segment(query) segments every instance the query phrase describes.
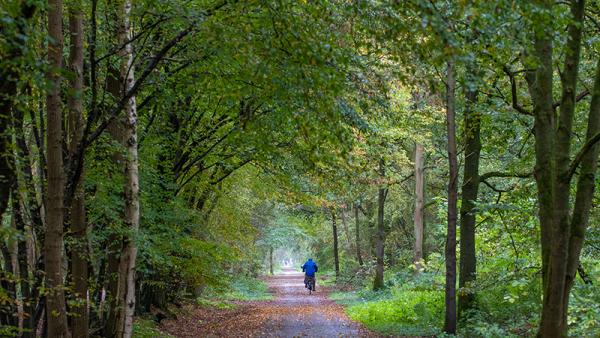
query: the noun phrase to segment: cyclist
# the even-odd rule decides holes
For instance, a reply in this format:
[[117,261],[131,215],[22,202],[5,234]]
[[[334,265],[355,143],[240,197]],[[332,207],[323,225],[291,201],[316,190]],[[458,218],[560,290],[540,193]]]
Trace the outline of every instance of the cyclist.
[[308,282],[311,278],[312,279],[313,291],[315,290],[316,281],[315,274],[318,270],[318,266],[317,265],[312,259],[313,258],[309,258],[302,266],[302,270],[305,274],[304,283],[306,289],[308,286]]

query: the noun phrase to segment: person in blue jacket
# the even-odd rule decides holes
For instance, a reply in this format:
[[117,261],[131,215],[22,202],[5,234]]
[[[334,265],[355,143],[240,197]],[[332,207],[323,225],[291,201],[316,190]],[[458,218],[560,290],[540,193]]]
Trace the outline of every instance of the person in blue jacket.
[[309,278],[312,278],[315,282],[314,284],[313,282],[313,286],[316,285],[315,273],[318,271],[318,267],[316,263],[311,259],[313,258],[309,258],[302,266],[302,270],[305,274],[304,283],[306,289],[308,282]]

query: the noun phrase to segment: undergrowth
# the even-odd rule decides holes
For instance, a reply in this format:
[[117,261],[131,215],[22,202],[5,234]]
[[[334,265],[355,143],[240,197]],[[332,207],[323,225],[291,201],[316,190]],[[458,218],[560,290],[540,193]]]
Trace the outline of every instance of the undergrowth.
[[443,321],[443,309],[444,299],[441,284],[434,280],[433,275],[421,276],[417,278],[411,278],[402,271],[388,277],[387,288],[379,291],[371,291],[365,288],[351,292],[335,292],[330,297],[337,302],[346,306],[347,313],[351,319],[361,322],[372,331],[386,335],[429,336],[439,334],[441,325]]
[[174,338],[174,337],[163,332],[157,329],[155,321],[151,319],[142,317],[137,317],[134,321],[133,334],[133,338]]
[[[441,336],[444,318],[444,275],[440,270],[428,271],[415,275],[410,269],[398,271],[390,271],[386,273],[386,289],[378,291],[371,291],[371,279],[357,279],[361,282],[355,283],[353,291],[340,291],[330,294],[331,299],[345,306],[349,317],[364,324],[370,330],[385,335],[414,336]],[[471,338],[530,337],[535,336],[539,320],[541,293],[539,277],[534,270],[530,271],[522,270],[487,273],[482,272],[476,284],[469,286],[477,292],[476,309],[462,315],[457,336]],[[569,324],[572,337],[600,337],[600,283],[585,284],[578,280],[571,295]],[[350,275],[337,279],[343,283],[337,285],[347,289],[344,280],[358,280]],[[591,269],[592,275],[597,276],[595,269]],[[504,282],[498,283],[498,278]]]

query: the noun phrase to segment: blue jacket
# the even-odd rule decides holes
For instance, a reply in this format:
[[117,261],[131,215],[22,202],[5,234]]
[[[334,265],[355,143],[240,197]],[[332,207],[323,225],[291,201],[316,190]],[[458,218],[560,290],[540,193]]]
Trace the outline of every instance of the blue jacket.
[[311,259],[307,259],[309,260],[302,266],[302,271],[305,272],[306,276],[313,277],[314,277],[316,272],[318,271],[318,267],[316,263]]

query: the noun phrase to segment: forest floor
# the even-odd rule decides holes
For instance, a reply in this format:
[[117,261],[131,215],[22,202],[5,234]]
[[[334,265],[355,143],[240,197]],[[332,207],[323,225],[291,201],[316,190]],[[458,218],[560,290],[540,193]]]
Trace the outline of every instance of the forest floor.
[[160,326],[160,330],[175,337],[380,337],[347,317],[342,306],[335,303],[328,298],[328,289],[320,287],[317,279],[317,291],[310,296],[304,287],[302,274],[288,269],[279,274],[266,279],[274,299],[269,301],[236,301],[234,307],[230,309],[202,308],[191,306],[180,314],[177,319],[164,321]]

